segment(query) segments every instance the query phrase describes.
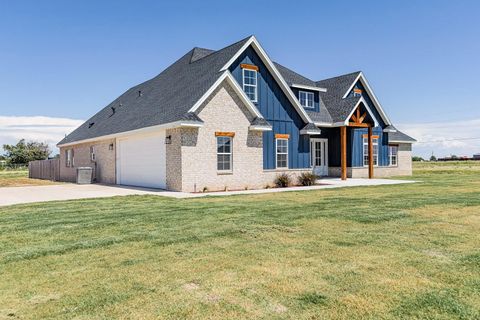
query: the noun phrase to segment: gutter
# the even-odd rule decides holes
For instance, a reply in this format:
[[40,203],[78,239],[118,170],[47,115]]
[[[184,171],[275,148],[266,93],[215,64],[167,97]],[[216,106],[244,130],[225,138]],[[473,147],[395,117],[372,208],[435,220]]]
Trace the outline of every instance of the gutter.
[[159,125],[146,127],[138,129],[127,131],[106,135],[80,140],[59,144],[56,145],[58,148],[77,144],[109,139],[122,137],[137,134],[149,133],[157,131],[163,129],[170,129],[180,127],[194,127],[198,128],[203,126],[203,123],[195,121],[177,121]]

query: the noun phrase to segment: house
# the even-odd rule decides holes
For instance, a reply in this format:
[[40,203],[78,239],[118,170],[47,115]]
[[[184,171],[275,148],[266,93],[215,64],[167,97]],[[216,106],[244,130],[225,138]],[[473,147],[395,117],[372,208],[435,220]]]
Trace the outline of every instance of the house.
[[386,177],[394,175],[411,175],[411,146],[414,139],[396,129],[379,102],[362,72],[356,72],[328,79],[313,81],[271,60],[255,37],[251,36],[219,50],[194,48],[155,77],[128,90],[59,142],[60,154],[61,180],[74,181],[76,168],[82,166],[92,166],[96,182],[159,188],[190,192],[209,190],[260,188],[270,185],[278,174],[285,172],[294,177],[303,172],[314,172],[320,176],[357,177]]
[[473,160],[480,160],[480,153],[478,153],[476,154],[473,155]]

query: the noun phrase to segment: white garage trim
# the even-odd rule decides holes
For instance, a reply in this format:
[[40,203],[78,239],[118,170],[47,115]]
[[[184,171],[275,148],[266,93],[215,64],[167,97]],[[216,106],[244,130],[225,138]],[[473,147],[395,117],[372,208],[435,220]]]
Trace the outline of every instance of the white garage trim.
[[113,134],[105,135],[87,139],[73,141],[68,143],[61,144],[57,144],[57,147],[65,147],[78,144],[102,140],[133,136],[131,135],[144,134],[154,132],[156,132],[161,129],[165,129],[181,127],[201,127],[204,125],[196,121],[175,121],[177,122],[172,122],[159,125],[151,126],[133,130],[121,132]]
[[165,141],[166,131],[162,129],[156,132],[133,135],[116,139],[116,184],[144,187],[166,189],[166,148]]

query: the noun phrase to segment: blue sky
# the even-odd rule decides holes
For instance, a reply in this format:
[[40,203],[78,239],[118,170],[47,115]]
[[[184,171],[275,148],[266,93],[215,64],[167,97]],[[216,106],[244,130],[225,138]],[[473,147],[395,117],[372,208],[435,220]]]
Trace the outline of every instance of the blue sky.
[[254,33],[273,60],[285,65],[314,80],[318,80],[358,70],[363,71],[391,119],[402,128],[421,141],[414,148],[418,154],[427,155],[433,150],[439,154],[480,152],[480,136],[480,105],[477,91],[479,83],[480,22],[478,18],[480,2],[476,1],[244,1],[182,1],[176,2],[142,1],[0,1],[0,131],[0,144],[10,142],[21,135],[53,141],[102,108],[128,88],[154,76],[194,46],[218,49]]

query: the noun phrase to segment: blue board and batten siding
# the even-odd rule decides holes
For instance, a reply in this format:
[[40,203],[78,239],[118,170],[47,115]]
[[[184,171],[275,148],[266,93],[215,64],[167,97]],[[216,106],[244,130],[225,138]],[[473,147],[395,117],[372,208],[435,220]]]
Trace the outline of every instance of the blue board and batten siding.
[[[351,167],[363,167],[363,135],[368,133],[368,129],[353,129],[351,134],[349,137],[351,141],[352,148]],[[378,155],[378,166],[389,166],[388,147],[388,143],[387,134],[383,132],[381,128],[377,127],[372,130],[373,135],[378,136],[378,148],[379,146]]]
[[256,106],[264,117],[272,126],[274,130],[263,133],[263,165],[264,169],[275,169],[276,165],[275,134],[289,134],[288,146],[289,150],[288,161],[288,168],[310,168],[310,152],[309,137],[305,135],[301,135],[300,131],[305,125],[298,113],[290,102],[287,97],[254,50],[251,47],[246,49],[232,65],[230,71],[239,84],[243,84],[241,64],[251,64],[259,67],[257,82],[257,93],[258,93]]
[[[276,155],[275,134],[289,134],[290,137],[288,143],[289,150],[288,167],[292,169],[301,168],[311,168],[309,135],[300,135],[300,130],[306,125],[255,51],[250,47],[245,50],[229,69],[236,80],[242,87],[243,79],[241,64],[250,64],[259,67],[257,82],[257,100],[255,104],[263,116],[272,126],[274,130],[263,133],[263,169],[276,169]],[[377,120],[380,126],[373,129],[373,134],[379,136],[378,166],[389,166],[388,151],[388,140],[387,135],[381,131],[385,124],[362,84],[358,82],[354,87],[362,90],[364,99]],[[348,129],[347,146],[347,167],[363,167],[363,135],[367,133],[367,129],[352,129]],[[340,145],[339,128],[322,128],[322,133],[319,137],[323,137],[329,139],[329,166],[340,166]],[[313,111],[319,111],[319,94],[314,91],[314,107]],[[293,93],[298,97],[298,89],[292,88]]]

